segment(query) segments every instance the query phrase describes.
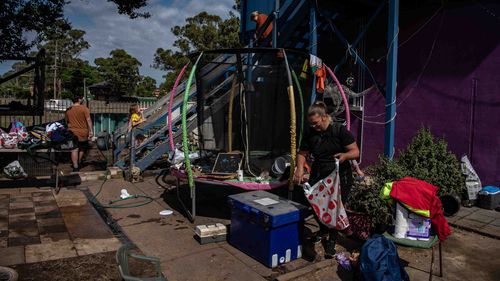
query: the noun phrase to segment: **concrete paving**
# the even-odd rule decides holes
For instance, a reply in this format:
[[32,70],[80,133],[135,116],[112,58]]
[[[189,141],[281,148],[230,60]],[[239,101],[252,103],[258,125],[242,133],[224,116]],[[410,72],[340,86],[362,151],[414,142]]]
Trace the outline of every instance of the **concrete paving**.
[[462,207],[454,216],[448,219],[449,223],[454,226],[471,231],[494,238],[500,239],[500,212],[495,210],[491,210],[483,209],[477,207],[473,207],[469,208]]
[[32,263],[69,258],[85,255],[112,251],[116,251],[121,245],[93,207],[88,202],[84,194],[78,190],[61,189],[59,194],[55,195],[50,188],[39,189],[35,188],[0,189],[0,265],[6,266],[28,263]]

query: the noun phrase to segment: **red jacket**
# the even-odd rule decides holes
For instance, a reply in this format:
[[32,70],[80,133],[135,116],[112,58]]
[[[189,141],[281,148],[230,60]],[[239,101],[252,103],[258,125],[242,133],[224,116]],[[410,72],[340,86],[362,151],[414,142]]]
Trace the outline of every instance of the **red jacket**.
[[424,181],[409,177],[406,177],[393,183],[390,195],[393,198],[415,209],[430,210],[430,216],[432,227],[436,232],[440,241],[444,241],[451,232],[450,228],[442,210],[442,204],[440,200],[437,196],[438,187],[432,185]]

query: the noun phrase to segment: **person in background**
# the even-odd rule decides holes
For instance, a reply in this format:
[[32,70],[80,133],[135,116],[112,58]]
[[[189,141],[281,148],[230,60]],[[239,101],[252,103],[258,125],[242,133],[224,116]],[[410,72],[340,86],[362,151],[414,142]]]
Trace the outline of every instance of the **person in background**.
[[86,106],[82,104],[82,96],[76,96],[72,99],[73,105],[66,110],[65,115],[65,119],[69,130],[74,134],[77,144],[75,149],[71,151],[71,156],[73,172],[79,171],[81,167],[83,157],[89,146],[89,140],[91,140],[93,136],[93,132],[92,121],[90,117],[90,111]]
[[[306,134],[299,151],[297,155],[297,168],[294,177],[294,182],[298,184],[302,183],[304,176],[304,168],[307,158],[311,153],[314,159],[308,184],[312,185],[331,174],[335,169],[335,157],[339,160],[340,164],[339,169],[341,193],[342,202],[345,206],[353,183],[353,176],[351,166],[348,160],[353,160],[359,158],[359,149],[352,134],[342,124],[333,123],[332,117],[327,112],[327,106],[322,102],[317,102],[308,108],[308,122],[312,130]],[[316,217],[320,227],[320,231],[316,237],[316,241],[319,242],[328,234],[328,238],[325,245],[325,254],[328,259],[335,255],[335,246],[338,234],[337,230],[328,228],[324,225]]]
[[[255,11],[251,13],[251,20],[255,22],[256,22],[256,30],[254,36],[255,41],[256,39],[256,46],[264,47],[262,45],[262,44],[265,39],[269,36],[272,31],[273,27],[272,23],[271,22],[258,39],[257,37],[258,33],[262,31],[261,30],[268,17],[266,14],[260,13],[259,11]],[[270,40],[269,47],[270,45],[271,47],[272,43]]]
[[[136,104],[132,104],[130,107],[129,112],[129,119],[128,124],[129,132],[131,132],[133,128],[137,126],[145,121],[143,114],[143,109],[138,106],[140,105]],[[141,134],[137,134],[135,137],[135,144],[136,146],[140,145],[145,138],[145,136]]]

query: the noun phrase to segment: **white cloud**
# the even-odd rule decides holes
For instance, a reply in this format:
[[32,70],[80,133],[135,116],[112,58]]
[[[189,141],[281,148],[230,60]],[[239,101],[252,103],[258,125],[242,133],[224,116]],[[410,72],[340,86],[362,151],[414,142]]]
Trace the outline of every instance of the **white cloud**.
[[115,4],[104,0],[73,0],[65,7],[65,15],[73,24],[74,28],[86,30],[86,40],[91,44],[91,48],[81,53],[81,58],[93,63],[94,59],[98,57],[107,57],[112,49],[122,48],[142,62],[141,74],[151,76],[160,83],[165,73],[151,68],[154,54],[157,48],[171,48],[175,38],[170,31],[173,26],[184,24],[186,18],[203,11],[226,18],[234,2],[234,0],[150,0],[148,5],[144,10],[150,13],[151,17],[147,19],[140,18],[132,19],[125,15],[119,15]]

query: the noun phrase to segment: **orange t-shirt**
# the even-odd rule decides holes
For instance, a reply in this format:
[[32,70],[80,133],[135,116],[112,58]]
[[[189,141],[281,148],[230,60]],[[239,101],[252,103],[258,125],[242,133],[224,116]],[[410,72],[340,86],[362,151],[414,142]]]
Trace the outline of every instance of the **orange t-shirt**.
[[87,141],[89,134],[89,129],[87,119],[90,118],[90,112],[88,108],[84,105],[73,105],[66,111],[65,118],[68,125],[68,129],[77,137],[79,141]]
[[[256,27],[256,33],[260,32],[261,27],[263,26],[266,21],[268,17],[267,15],[263,14],[259,14],[257,18]],[[261,38],[267,38],[267,36],[271,33],[273,26],[271,22],[263,33]]]

